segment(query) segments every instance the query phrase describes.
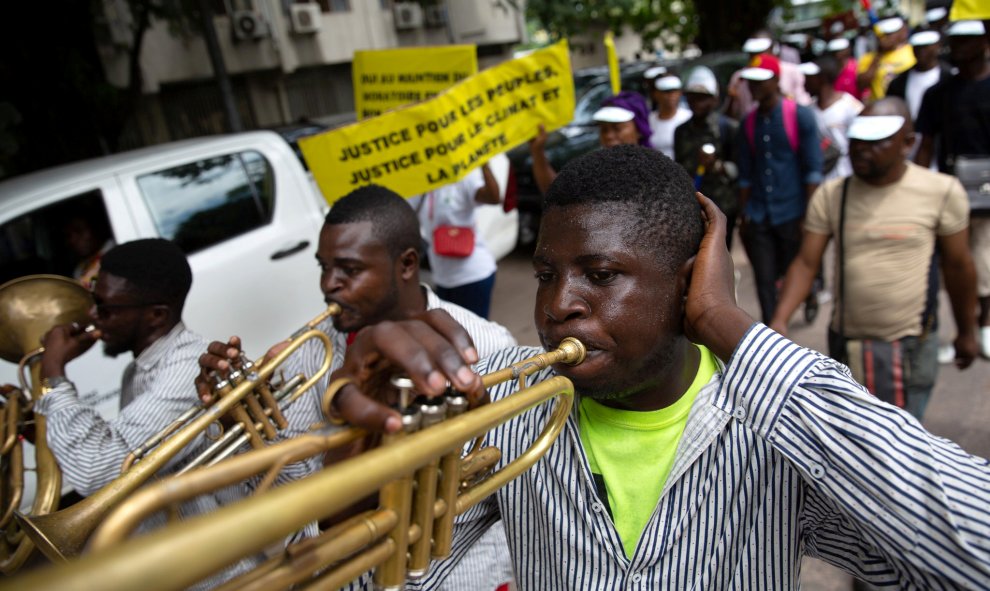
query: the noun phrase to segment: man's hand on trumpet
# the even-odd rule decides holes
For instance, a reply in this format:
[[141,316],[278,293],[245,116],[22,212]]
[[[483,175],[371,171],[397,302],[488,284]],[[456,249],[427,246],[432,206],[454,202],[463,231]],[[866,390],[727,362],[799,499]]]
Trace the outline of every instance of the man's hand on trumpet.
[[473,405],[484,398],[484,390],[481,378],[471,370],[470,365],[478,361],[478,354],[467,332],[443,310],[430,310],[410,320],[380,323],[362,330],[347,350],[343,366],[331,375],[331,386],[346,382],[333,398],[330,410],[333,419],[341,419],[352,425],[373,431],[391,433],[397,431],[401,425],[399,413],[380,402],[382,393],[391,391],[388,379],[397,374],[407,375],[413,382],[418,393],[433,397],[443,394],[448,382],[457,390],[466,394]]
[[198,395],[205,406],[211,404],[216,400],[213,389],[214,383],[214,376],[218,375],[224,378],[228,376],[231,369],[238,366],[241,353],[241,339],[237,336],[232,336],[228,342],[213,341],[208,345],[207,352],[201,355],[198,360],[200,368],[199,374],[195,379],[195,384]]
[[[213,389],[213,376],[218,375],[223,378],[228,378],[231,368],[240,368],[242,351],[240,337],[233,336],[226,342],[214,341],[209,344],[206,352],[199,357],[200,374],[195,378],[195,384],[200,400],[206,405],[212,404],[215,400]],[[289,346],[289,341],[282,341],[271,347],[266,353],[263,361],[267,361]]]

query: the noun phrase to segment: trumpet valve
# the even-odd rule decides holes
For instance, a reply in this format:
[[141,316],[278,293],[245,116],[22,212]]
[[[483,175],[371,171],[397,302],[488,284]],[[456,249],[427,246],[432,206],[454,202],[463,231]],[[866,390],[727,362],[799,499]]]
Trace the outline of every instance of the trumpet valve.
[[445,399],[441,398],[428,398],[420,395],[415,401],[417,407],[422,416],[422,422],[421,427],[426,428],[442,421],[447,415],[447,404]]
[[412,380],[407,377],[401,376],[393,376],[390,381],[391,385],[398,390],[398,409],[403,412],[409,407],[416,396]]
[[456,390],[452,387],[448,387],[444,395],[447,417],[453,417],[462,414],[468,409],[469,403],[467,397],[462,393]]

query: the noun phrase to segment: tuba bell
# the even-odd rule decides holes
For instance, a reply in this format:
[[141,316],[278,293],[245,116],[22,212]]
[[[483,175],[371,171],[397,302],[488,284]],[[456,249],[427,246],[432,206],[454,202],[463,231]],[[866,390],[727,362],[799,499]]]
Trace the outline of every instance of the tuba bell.
[[[0,417],[0,498],[3,507],[0,519],[0,572],[8,574],[20,568],[36,547],[13,518],[22,500],[24,485],[24,455],[23,432],[30,422],[28,418],[34,401],[40,396],[40,384],[38,359],[43,350],[37,346],[45,333],[54,326],[75,322],[85,325],[89,320],[88,310],[93,305],[89,291],[76,281],[57,275],[31,275],[12,280],[0,286],[0,358],[18,364],[20,388],[10,385],[0,386],[4,399]],[[56,510],[61,496],[61,471],[46,441],[46,425],[44,416],[35,415],[33,420],[36,490],[30,511],[31,515],[44,515]],[[30,379],[25,374],[25,370],[30,371]]]

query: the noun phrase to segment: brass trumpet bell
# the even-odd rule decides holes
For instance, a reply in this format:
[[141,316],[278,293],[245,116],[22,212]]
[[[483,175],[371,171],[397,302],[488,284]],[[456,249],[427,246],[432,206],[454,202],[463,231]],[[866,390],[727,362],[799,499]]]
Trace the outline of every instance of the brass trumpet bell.
[[88,311],[93,304],[89,291],[77,282],[69,278],[55,275],[31,275],[12,280],[0,286],[0,326],[4,327],[0,333],[0,358],[17,364],[26,353],[38,348],[41,339],[53,326],[75,322],[85,325],[89,323]]

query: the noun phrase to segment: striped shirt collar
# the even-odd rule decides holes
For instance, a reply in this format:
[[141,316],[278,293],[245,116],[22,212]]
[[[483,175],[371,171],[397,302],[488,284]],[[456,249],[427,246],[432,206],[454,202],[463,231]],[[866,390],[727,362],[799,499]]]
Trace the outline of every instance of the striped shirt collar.
[[158,362],[168,355],[182,335],[186,330],[184,323],[180,320],[167,334],[156,340],[140,354],[134,360],[134,364],[142,371],[149,371],[156,366]]

